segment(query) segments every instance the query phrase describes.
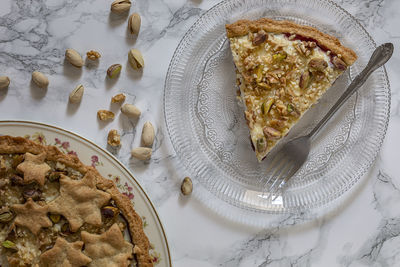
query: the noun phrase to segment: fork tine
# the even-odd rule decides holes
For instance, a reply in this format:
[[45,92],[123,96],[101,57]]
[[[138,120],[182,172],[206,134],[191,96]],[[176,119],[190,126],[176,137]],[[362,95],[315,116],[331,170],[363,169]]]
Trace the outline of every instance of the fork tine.
[[272,182],[272,183],[267,190],[269,193],[266,199],[267,200],[269,200],[272,194],[271,193],[271,189],[274,189],[274,187],[279,178],[286,170],[288,166],[286,160],[282,160],[278,167],[274,169],[274,172],[273,172],[265,185],[267,186],[270,182],[271,180]]
[[[276,170],[277,166],[276,165],[281,163],[281,159],[285,156],[284,155],[283,153],[280,153],[276,155],[275,156],[267,168],[265,172],[268,173],[272,171]],[[265,182],[262,176],[258,182],[257,187],[264,187],[261,185],[267,185],[271,178],[271,175],[268,180]]]
[[282,158],[282,160],[281,160],[271,168],[269,177],[267,181],[265,182],[265,186],[269,186],[267,185],[271,182],[269,181],[273,181],[273,178],[276,177],[277,172],[279,174],[280,170],[281,172],[284,165],[286,162],[286,160]]
[[289,178],[290,177],[289,174],[294,167],[293,165],[289,167],[285,174],[281,175],[282,176],[278,178],[277,181],[280,180],[280,182],[275,184],[277,185],[275,187],[274,185],[273,191],[270,193],[272,197],[273,194],[274,196],[272,200],[273,201],[278,198],[278,192],[281,192],[282,190],[282,186],[283,182]]
[[294,164],[292,169],[291,167],[291,170],[284,176],[286,177],[283,177],[282,181],[279,185],[278,187],[281,188],[284,186],[289,179],[290,178],[296,173],[298,169],[299,168],[295,169],[297,168],[294,168]]
[[[274,181],[279,183],[275,183],[275,185],[272,185],[270,189],[271,189],[270,195],[271,197],[274,193],[275,194],[274,198],[271,200],[274,201],[278,196],[277,192],[281,189],[282,189],[282,184],[286,181],[291,177],[292,170],[294,170],[294,164],[288,164],[284,174],[283,172],[278,178]],[[280,182],[278,182],[279,180]]]
[[271,171],[272,168],[273,170],[273,166],[274,168],[276,164],[279,163],[284,156],[284,153],[280,153],[276,155],[275,156],[274,158],[268,167],[266,171],[267,172]]

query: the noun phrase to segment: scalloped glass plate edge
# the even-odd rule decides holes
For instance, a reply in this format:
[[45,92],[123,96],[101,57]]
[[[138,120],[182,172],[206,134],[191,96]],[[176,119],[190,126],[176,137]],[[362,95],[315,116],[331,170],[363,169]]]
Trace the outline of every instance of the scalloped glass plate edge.
[[[390,103],[390,88],[385,68],[382,68],[380,78],[385,82],[383,95],[380,96],[383,104],[387,108],[383,110],[381,115],[384,119],[379,123],[380,127],[373,138],[375,141],[369,158],[363,165],[360,172],[357,175],[353,176],[346,188],[344,188],[334,193],[331,197],[304,207],[299,207],[292,210],[284,210],[280,209],[274,210],[263,210],[253,209],[252,212],[271,213],[286,213],[301,212],[323,206],[337,198],[352,187],[364,174],[369,168],[374,161],[378,153],[384,138],[386,131],[389,117]],[[193,172],[192,168],[185,158],[181,155],[175,139],[172,137],[171,120],[170,115],[167,109],[168,101],[168,90],[170,89],[174,67],[179,60],[180,54],[184,48],[184,44],[199,24],[212,12],[217,12],[217,9],[229,4],[231,2],[238,2],[229,0],[219,3],[203,14],[186,33],[180,42],[172,58],[165,81],[164,98],[164,114],[166,126],[174,149],[184,166]],[[329,4],[343,12],[346,16],[357,24],[356,26],[360,28],[368,40],[375,46],[375,43],[368,33],[354,17],[336,4],[327,0],[321,1]],[[243,207],[241,203],[234,200],[206,185],[202,183],[208,190],[212,192],[214,196],[217,196],[218,200],[222,200],[240,208]],[[214,210],[217,210],[216,205],[206,204]],[[205,200],[200,196],[196,196],[199,198]],[[249,209],[248,207],[244,207],[242,208]]]

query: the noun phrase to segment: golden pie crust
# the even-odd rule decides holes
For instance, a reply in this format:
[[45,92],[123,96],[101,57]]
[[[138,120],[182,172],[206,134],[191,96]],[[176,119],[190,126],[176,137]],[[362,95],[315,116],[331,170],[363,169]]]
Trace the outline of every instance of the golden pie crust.
[[288,21],[283,20],[281,21],[272,20],[267,18],[263,18],[256,20],[239,20],[234,23],[225,25],[228,38],[246,35],[250,32],[256,33],[263,29],[266,32],[295,34],[313,39],[317,41],[318,45],[326,48],[336,54],[340,54],[347,65],[352,65],[356,61],[357,57],[356,53],[353,50],[342,45],[336,37],[323,33],[313,27],[301,25]]
[[[128,224],[128,227],[132,242],[135,247],[132,251],[134,254],[139,267],[149,267],[153,265],[149,252],[150,244],[148,239],[143,230],[143,223],[140,217],[135,211],[129,199],[119,191],[113,181],[103,178],[95,168],[83,164],[77,156],[64,154],[54,146],[44,146],[24,138],[20,137],[0,136],[0,154],[21,154],[30,153],[34,155],[46,155],[45,159],[50,161],[62,163],[66,166],[78,171],[85,177],[85,175],[94,176],[95,184],[98,190],[108,193],[123,215]],[[27,205],[32,205],[32,200],[29,198]],[[35,227],[34,231],[38,231]],[[42,226],[45,227],[47,223]]]

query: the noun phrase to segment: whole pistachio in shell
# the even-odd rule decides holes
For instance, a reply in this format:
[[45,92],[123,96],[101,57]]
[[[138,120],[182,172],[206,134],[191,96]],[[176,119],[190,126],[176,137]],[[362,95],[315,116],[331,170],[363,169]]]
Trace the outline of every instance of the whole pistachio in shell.
[[129,17],[128,22],[128,28],[131,34],[139,34],[140,29],[141,25],[141,18],[139,14],[138,13],[134,13]]
[[143,126],[141,138],[142,145],[145,147],[152,147],[154,142],[155,134],[154,128],[151,122],[147,121]]
[[140,117],[141,113],[141,111],[135,106],[131,104],[124,104],[121,108],[121,112],[125,115],[130,118],[138,119]]
[[136,49],[131,49],[128,54],[128,58],[129,62],[132,67],[132,68],[136,69],[140,69],[144,67],[144,60],[142,55],[140,51]]
[[114,64],[110,66],[107,71],[107,76],[112,79],[118,76],[120,73],[122,69],[122,65],[120,64]]
[[84,89],[83,85],[79,85],[70,93],[69,97],[69,101],[72,103],[79,103],[83,97]]
[[136,147],[138,148],[134,148],[131,152],[131,155],[136,158],[140,160],[149,160],[151,158],[152,150],[151,148],[143,147]]
[[111,5],[111,11],[118,14],[124,13],[128,11],[130,11],[129,10],[131,6],[131,1],[129,0],[115,0]]
[[76,50],[72,49],[67,49],[65,53],[65,57],[68,62],[74,66],[79,68],[83,66],[84,64],[84,62],[81,56]]
[[190,195],[192,193],[193,189],[193,185],[192,181],[189,177],[185,177],[182,182],[181,187],[181,191],[183,195]]
[[38,71],[34,71],[32,74],[32,80],[37,86],[41,88],[45,88],[48,87],[49,83],[49,81],[47,77],[42,73]]
[[0,76],[0,89],[4,89],[8,87],[10,83],[10,81],[9,77],[5,76]]

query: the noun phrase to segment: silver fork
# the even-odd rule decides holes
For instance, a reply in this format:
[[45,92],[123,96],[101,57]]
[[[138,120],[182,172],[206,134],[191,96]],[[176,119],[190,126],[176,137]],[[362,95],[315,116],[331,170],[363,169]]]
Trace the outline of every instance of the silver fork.
[[340,108],[365,82],[370,75],[370,74],[383,65],[389,60],[393,53],[394,48],[392,43],[385,43],[376,48],[371,57],[367,65],[360,74],[356,76],[346,90],[324,117],[315,127],[311,132],[304,136],[299,137],[292,140],[283,145],[281,149],[276,154],[267,170],[270,175],[265,185],[268,189],[265,191],[269,193],[265,199],[267,200],[271,198],[273,202],[278,196],[278,191],[282,190],[287,182],[300,168],[307,159],[310,151],[311,140],[317,135],[322,128],[329,120]]

